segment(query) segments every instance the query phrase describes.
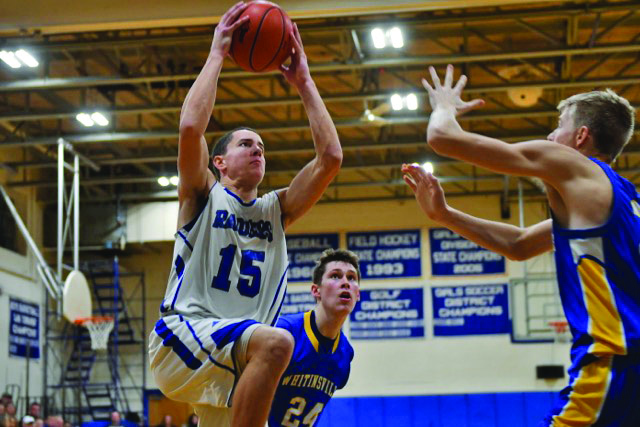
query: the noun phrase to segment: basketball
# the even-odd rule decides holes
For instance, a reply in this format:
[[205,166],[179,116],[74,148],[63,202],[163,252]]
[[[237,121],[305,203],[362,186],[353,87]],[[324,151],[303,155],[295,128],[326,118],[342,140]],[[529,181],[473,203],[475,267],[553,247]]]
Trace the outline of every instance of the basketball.
[[232,59],[243,69],[254,72],[265,72],[275,70],[290,56],[292,47],[291,39],[292,23],[287,14],[276,4],[266,1],[257,1],[250,4],[238,19],[248,15],[249,20],[234,32],[230,52]]

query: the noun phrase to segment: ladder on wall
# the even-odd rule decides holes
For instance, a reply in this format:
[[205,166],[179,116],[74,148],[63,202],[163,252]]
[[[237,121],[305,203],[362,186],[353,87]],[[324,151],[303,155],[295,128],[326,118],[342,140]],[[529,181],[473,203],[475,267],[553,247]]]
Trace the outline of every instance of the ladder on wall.
[[[121,357],[121,353],[135,346],[141,347],[135,350],[142,355],[142,365],[144,365],[146,351],[142,335],[144,328],[135,328],[133,323],[140,322],[144,325],[144,316],[136,316],[132,314],[120,282],[121,275],[118,257],[112,259],[84,262],[81,267],[90,284],[93,296],[93,315],[114,317],[114,327],[111,333],[107,350],[99,352],[92,350],[90,337],[86,329],[78,326],[69,326],[67,333],[73,347],[63,371],[60,388],[75,390],[75,400],[78,404],[63,409],[64,414],[74,416],[79,422],[89,420],[95,421],[108,420],[111,412],[115,410],[125,414],[131,410],[132,390],[142,398],[144,385],[144,375],[140,386],[123,386],[123,374],[133,378],[127,365]],[[124,274],[142,277],[140,274]],[[140,282],[144,289],[144,282]]]

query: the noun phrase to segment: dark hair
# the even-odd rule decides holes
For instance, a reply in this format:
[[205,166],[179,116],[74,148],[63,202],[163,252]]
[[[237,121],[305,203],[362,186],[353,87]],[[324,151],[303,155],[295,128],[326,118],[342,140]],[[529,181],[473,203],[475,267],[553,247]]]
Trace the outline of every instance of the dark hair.
[[125,418],[126,421],[130,421],[135,423],[139,423],[141,420],[140,416],[138,413],[131,411],[130,411],[126,413]]
[[599,153],[609,157],[610,162],[614,161],[632,136],[635,118],[635,111],[628,100],[615,93],[610,88],[603,91],[595,91],[574,95],[558,103],[558,110],[562,112],[573,106],[573,124],[575,129],[585,125],[593,135],[595,148]]
[[220,172],[213,163],[213,159],[217,156],[226,154],[228,144],[231,142],[234,133],[241,130],[246,130],[251,131],[257,134],[257,131],[249,127],[241,126],[229,131],[219,138],[214,144],[212,148],[209,160],[209,167],[214,174],[217,180],[220,181]]
[[197,427],[197,423],[194,422],[193,418],[197,416],[195,415],[197,414],[194,413],[190,414],[187,420],[186,426],[189,427]]
[[326,269],[326,265],[330,262],[335,261],[341,261],[353,265],[357,273],[358,282],[360,281],[361,275],[359,265],[359,259],[356,254],[348,250],[340,249],[327,249],[322,254],[319,260],[317,261],[313,271],[313,283],[319,285],[321,284],[324,273]]

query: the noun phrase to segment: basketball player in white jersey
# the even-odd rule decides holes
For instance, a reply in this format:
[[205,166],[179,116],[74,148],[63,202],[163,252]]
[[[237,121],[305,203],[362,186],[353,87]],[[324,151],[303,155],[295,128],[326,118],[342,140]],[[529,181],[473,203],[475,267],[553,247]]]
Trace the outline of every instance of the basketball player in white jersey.
[[233,32],[247,20],[238,18],[248,6],[241,1],[226,12],[216,27],[209,57],[185,99],[181,114],[178,165],[180,179],[178,228],[169,282],[161,308],[161,316],[151,334],[149,347],[151,370],[161,391],[170,398],[192,404],[200,419],[199,426],[264,426],[278,381],[288,364],[293,348],[293,337],[286,331],[274,328],[286,290],[286,272],[288,265],[284,230],[305,213],[317,202],[340,168],[342,153],[336,129],[311,77],[297,26],[292,33],[294,50],[289,67],[282,66],[281,71],[287,81],[297,89],[309,119],[316,155],[293,179],[289,187],[257,197],[257,189],[265,173],[264,143],[257,133],[247,128],[233,130],[218,141],[209,156],[204,135],[214,106],[218,79],[224,59],[229,51]]

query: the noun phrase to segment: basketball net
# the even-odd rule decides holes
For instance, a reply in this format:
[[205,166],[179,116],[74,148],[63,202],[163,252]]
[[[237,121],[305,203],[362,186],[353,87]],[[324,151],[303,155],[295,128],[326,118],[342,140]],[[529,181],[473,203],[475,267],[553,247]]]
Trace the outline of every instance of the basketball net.
[[75,323],[88,329],[91,339],[91,346],[92,350],[103,350],[107,348],[109,336],[114,326],[114,319],[110,317],[90,317],[84,318],[76,319]]
[[568,324],[566,321],[552,321],[548,323],[552,329],[554,333],[555,339],[556,342],[565,343],[569,342],[571,339],[571,335],[569,331]]

